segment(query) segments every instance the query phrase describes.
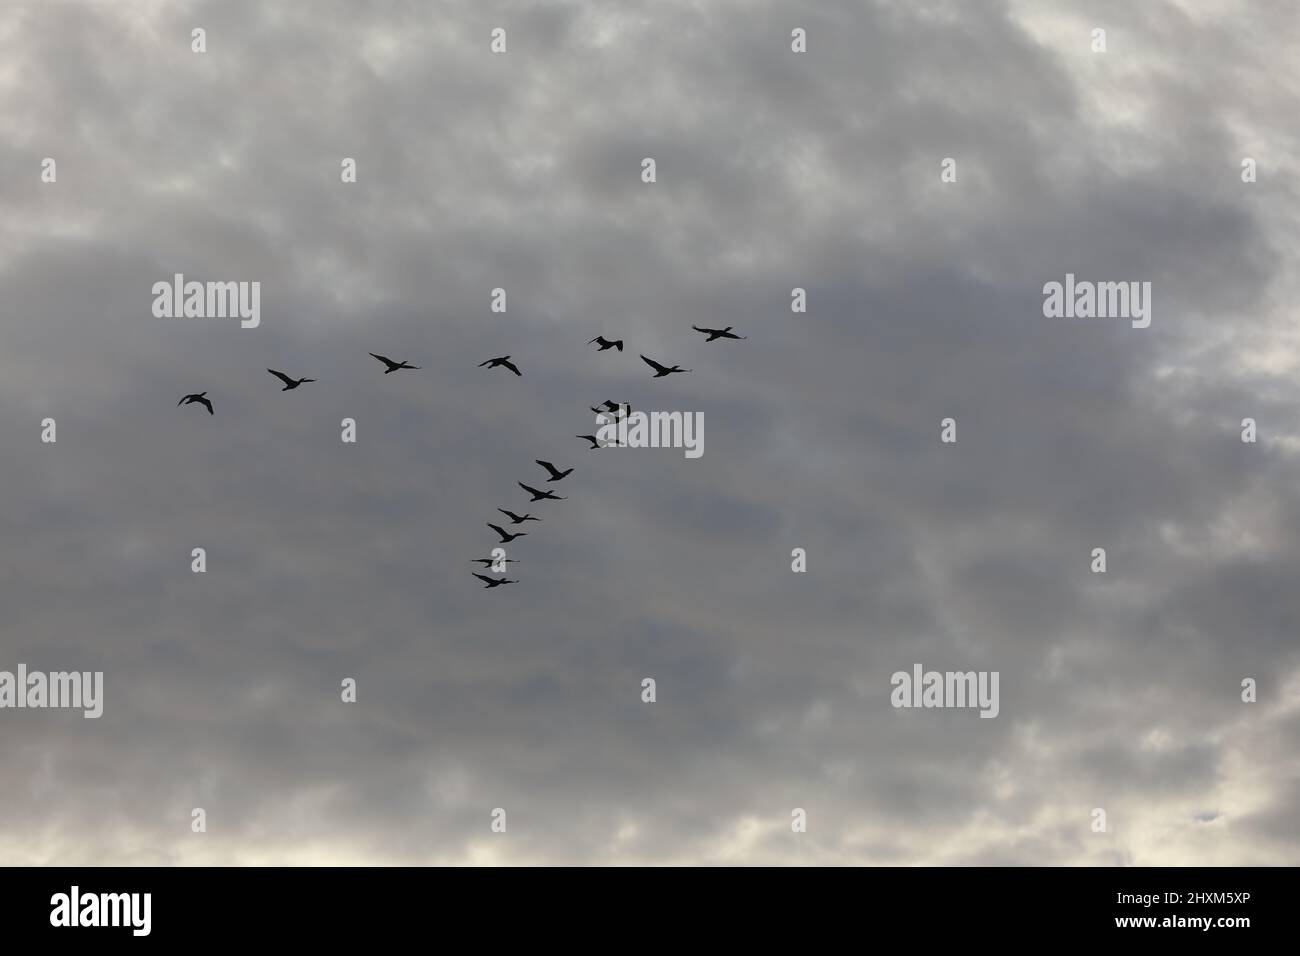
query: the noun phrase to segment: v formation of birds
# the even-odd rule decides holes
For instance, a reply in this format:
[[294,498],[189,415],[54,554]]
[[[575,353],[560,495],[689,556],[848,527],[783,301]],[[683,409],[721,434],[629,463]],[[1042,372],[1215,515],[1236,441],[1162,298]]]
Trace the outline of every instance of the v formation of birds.
[[[727,339],[740,340],[748,337],[735,334],[732,325],[720,330],[692,325],[693,329],[707,336],[706,342]],[[642,354],[640,358],[654,371],[654,379],[692,371],[676,365],[666,366]],[[517,485],[531,495],[529,503],[567,499],[552,491],[531,486],[519,480]],[[376,353],[368,353],[385,366],[384,376],[403,369],[416,370],[422,368],[405,360],[397,361]],[[547,484],[561,481],[573,472],[574,468],[560,469],[548,460],[535,459],[535,463],[548,473]],[[472,558],[470,563],[481,564],[485,570],[504,575],[506,563],[517,563],[514,558]],[[268,372],[283,383],[282,391],[288,391],[318,380],[311,378],[294,378],[281,371],[268,368]],[[505,368],[521,378],[522,373],[510,355],[487,359],[478,368]],[[601,406],[590,409],[597,414],[617,417],[630,414],[630,406],[607,400]],[[177,405],[199,404],[205,407],[210,415],[215,414],[212,401],[204,391],[183,396]],[[511,532],[498,523],[488,522],[487,526],[499,535],[498,545],[504,545],[527,535],[525,531]],[[597,335],[585,344],[596,344],[601,352],[612,348],[622,353],[625,341]],[[529,513],[519,514],[504,508],[497,508],[509,521],[511,527],[542,519]],[[472,576],[484,582],[484,587],[490,589],[520,581],[503,577],[495,578],[473,571]],[[579,435],[575,436],[590,442],[590,449],[602,448],[596,435]]]

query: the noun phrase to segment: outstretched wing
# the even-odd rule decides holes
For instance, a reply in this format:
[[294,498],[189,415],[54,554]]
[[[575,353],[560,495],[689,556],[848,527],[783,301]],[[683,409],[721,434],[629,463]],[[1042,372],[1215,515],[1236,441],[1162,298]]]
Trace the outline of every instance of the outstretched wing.
[[275,376],[287,385],[293,385],[297,384],[296,380],[292,379],[280,371],[268,368],[267,371]]
[[481,574],[476,572],[472,572],[473,576],[482,580],[490,585],[492,583],[493,579]]
[[387,366],[394,367],[399,364],[390,359],[381,355],[374,353],[368,353],[379,360]]
[[560,473],[552,463],[542,460],[535,460],[535,462],[541,466],[553,476]]
[[643,355],[640,356],[646,364],[657,371],[668,371],[667,367],[660,364],[655,361],[650,359]]

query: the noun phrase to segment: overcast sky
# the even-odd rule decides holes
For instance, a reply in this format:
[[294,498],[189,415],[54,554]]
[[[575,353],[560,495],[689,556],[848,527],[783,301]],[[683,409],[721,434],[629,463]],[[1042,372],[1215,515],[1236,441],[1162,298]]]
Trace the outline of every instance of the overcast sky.
[[[104,712],[0,710],[0,862],[23,864],[1294,864],[1300,861],[1300,471],[1297,186],[1298,21],[1290,1],[745,2],[67,2],[10,0],[0,12],[0,536],[0,669],[104,671]],[[585,450],[593,403],[703,412],[706,450]],[[1000,715],[890,707],[891,676],[913,667],[1000,672]],[[191,279],[261,281],[261,324],[154,317],[151,286],[179,272]],[[1042,286],[1066,277],[1153,283],[1153,322],[1044,318]],[[544,479],[535,457],[576,469],[511,550],[513,586],[482,590],[467,561],[490,552],[496,507],[529,510],[516,480]],[[747,341],[705,343],[690,325],[735,326]],[[638,352],[695,371],[654,381]],[[282,394],[267,366],[320,381]],[[372,350],[423,366],[385,377]],[[626,340],[622,354],[584,345],[599,333]],[[476,365],[508,352],[525,375]],[[176,400],[207,389],[216,415]],[[807,289],[808,313],[791,313],[791,288]],[[507,53],[489,52],[492,28],[507,29]],[[957,443],[939,442],[942,418],[956,418]],[[507,289],[508,312],[489,311],[492,288]],[[1258,443],[1241,442],[1242,418],[1258,420]],[[340,442],[342,418],[357,420],[357,444]],[[342,158],[356,158],[358,182],[340,182]],[[192,548],[207,549],[208,572],[191,573]],[[1242,703],[1242,679],[1258,680],[1258,703]],[[641,678],[657,680],[657,702],[641,702]],[[808,573],[791,572],[793,548],[806,548]],[[657,160],[657,183],[641,182],[642,158]],[[192,808],[205,808],[207,833],[191,833]],[[957,182],[939,181],[944,157],[957,160]],[[57,443],[41,443],[43,418],[57,420]],[[793,28],[807,30],[807,53],[790,51]]]

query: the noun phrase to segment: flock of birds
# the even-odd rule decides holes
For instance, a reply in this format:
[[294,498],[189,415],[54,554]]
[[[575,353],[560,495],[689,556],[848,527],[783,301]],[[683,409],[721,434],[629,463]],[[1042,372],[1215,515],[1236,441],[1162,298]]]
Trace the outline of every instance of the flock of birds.
[[[631,408],[627,403],[605,401],[601,407],[594,406],[590,409],[599,416],[613,416],[614,422],[630,414]],[[642,354],[640,358],[654,371],[654,379],[693,371],[676,365],[666,366]],[[693,329],[707,336],[706,343],[722,339],[744,339],[748,337],[735,334],[731,325],[723,329],[704,328],[692,325]],[[547,484],[561,481],[573,472],[574,468],[560,469],[549,461],[535,458],[535,463],[547,471]],[[282,391],[289,391],[318,380],[311,378],[294,378],[280,371],[267,368],[268,372],[283,383]],[[531,495],[530,502],[566,500],[566,496],[560,496],[549,490],[539,489],[519,481],[518,486]],[[505,368],[522,378],[522,373],[509,354],[481,362],[479,368]],[[485,570],[493,569],[493,573],[505,574],[504,565],[516,561],[507,557],[471,558],[471,563],[481,564]],[[399,362],[375,353],[367,353],[385,365],[384,375],[400,370],[417,370],[421,368],[404,360]],[[205,391],[184,395],[177,405],[199,404],[205,407],[210,415],[214,413],[213,404]],[[541,522],[540,518],[530,513],[519,514],[504,508],[497,508],[509,521],[509,526],[513,528],[530,521]],[[599,352],[614,349],[622,353],[624,346],[623,339],[610,339],[598,334],[586,344],[597,344]],[[487,526],[498,534],[500,544],[508,544],[528,533],[523,531],[513,532],[499,524],[488,522]],[[520,582],[507,578],[493,578],[477,572],[472,572],[488,589]],[[590,443],[590,449],[602,448],[596,435],[577,435]]]
[[[590,410],[598,416],[612,416],[615,421],[630,414],[630,405],[607,400],[600,406],[592,406]],[[514,558],[471,558],[471,563],[481,564],[484,571],[505,575],[507,563],[515,563]],[[640,358],[654,371],[654,378],[666,377],[672,374],[693,371],[676,365],[666,366],[642,354]],[[561,481],[573,472],[574,468],[560,469],[548,460],[534,459],[535,463],[547,471],[547,484]],[[743,339],[747,337],[735,334],[731,325],[723,329],[703,328],[692,325],[693,329],[707,336],[707,342],[723,339]],[[551,491],[539,489],[519,481],[518,486],[531,495],[528,505],[545,500],[566,500],[566,496],[560,496]],[[498,545],[509,544],[529,532],[508,530],[500,524],[487,522],[487,526],[499,536]],[[539,522],[543,519],[529,513],[519,514],[504,508],[496,508],[507,518],[511,529],[530,521]],[[585,344],[596,345],[601,353],[612,348],[622,353],[625,341],[598,335]],[[486,573],[472,572],[472,576],[482,581],[484,588],[489,589],[520,582],[506,577],[489,577]],[[505,367],[518,376],[523,375],[508,355],[484,361],[479,367]],[[589,442],[589,449],[602,448],[597,435],[574,436]]]

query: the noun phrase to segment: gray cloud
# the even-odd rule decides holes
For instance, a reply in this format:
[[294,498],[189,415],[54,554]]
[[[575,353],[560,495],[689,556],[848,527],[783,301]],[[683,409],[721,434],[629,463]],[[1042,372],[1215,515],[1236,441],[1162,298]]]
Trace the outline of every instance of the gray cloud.
[[[12,79],[0,89],[12,133],[0,146],[0,408],[6,465],[0,666],[106,671],[105,717],[30,711],[0,713],[0,860],[17,863],[302,863],[1295,864],[1297,653],[1296,339],[1289,322],[1295,269],[1294,30],[1285,4],[1227,10],[1102,2],[1081,20],[1069,4],[837,3],[795,12],[780,4],[222,3],[19,4],[0,45]],[[705,451],[587,451],[577,439],[601,400],[705,412]],[[153,318],[151,284],[172,275],[262,281],[263,326]],[[483,593],[466,560],[488,553],[497,506],[517,509],[538,457],[578,468],[511,551],[520,585]],[[889,675],[912,666],[1001,671],[1001,715],[892,709]],[[1041,287],[1066,275],[1154,283],[1153,326],[1043,318]],[[705,345],[690,324],[736,325],[748,341]],[[384,377],[368,350],[408,358],[424,370]],[[638,352],[696,370],[652,382]],[[266,366],[321,381],[282,395]],[[622,355],[583,348],[598,331],[627,339]],[[475,367],[510,352],[525,377]],[[174,403],[209,388],[217,415]],[[489,30],[509,29],[509,54],[488,54]],[[1108,27],[1109,52],[1088,52],[1090,27]],[[789,53],[791,27],[808,28],[809,53]],[[341,157],[358,159],[359,183],[339,184]],[[641,157],[658,159],[659,183],[640,184]],[[791,287],[808,289],[809,313],[790,314]],[[942,157],[958,159],[958,184],[939,184]],[[1089,573],[1091,548],[1108,549],[1108,574]],[[39,183],[42,157],[58,159],[58,184]],[[209,53],[188,52],[192,27],[207,29]],[[1259,419],[1260,443],[1239,442],[1245,416]],[[791,548],[808,549],[808,574],[790,573]],[[355,447],[337,438],[343,416],[359,422]],[[937,441],[945,416],[958,419],[957,445]],[[1259,680],[1259,703],[1240,702],[1241,678]],[[1239,182],[1245,155],[1259,160],[1260,182]],[[58,444],[38,441],[43,417],[58,419]],[[339,702],[342,677],[358,679],[358,703]],[[194,546],[208,549],[208,574],[189,572]],[[487,310],[495,286],[510,294],[505,316]],[[657,678],[658,703],[639,702],[643,676]],[[496,806],[509,812],[508,835],[487,829]],[[790,833],[791,808],[808,810],[808,833]],[[194,806],[208,810],[208,833],[189,832]],[[1107,810],[1108,833],[1090,832],[1095,807]]]

